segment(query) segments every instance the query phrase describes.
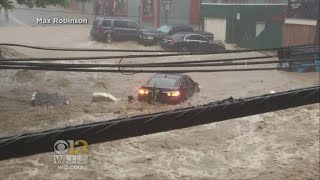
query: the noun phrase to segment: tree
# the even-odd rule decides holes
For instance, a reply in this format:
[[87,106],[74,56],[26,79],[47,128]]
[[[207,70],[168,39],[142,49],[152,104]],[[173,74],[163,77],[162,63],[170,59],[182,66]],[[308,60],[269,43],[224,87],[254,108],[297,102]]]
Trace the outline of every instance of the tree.
[[14,9],[13,2],[9,0],[0,0],[0,11],[2,9],[6,10],[5,11]]
[[[65,5],[66,0],[17,0],[17,3],[21,5],[25,5],[30,8],[36,7],[45,8],[47,6],[51,6],[49,5],[64,7]],[[0,5],[1,9],[13,10],[12,9],[14,8],[12,0],[0,0]]]

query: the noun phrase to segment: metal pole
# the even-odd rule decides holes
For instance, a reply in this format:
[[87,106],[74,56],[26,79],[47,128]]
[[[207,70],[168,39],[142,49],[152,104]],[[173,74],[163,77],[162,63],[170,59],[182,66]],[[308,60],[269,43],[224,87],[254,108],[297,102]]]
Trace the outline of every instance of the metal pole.
[[139,17],[139,24],[141,24],[141,6],[138,7]]
[[168,24],[168,10],[166,8],[166,24]]

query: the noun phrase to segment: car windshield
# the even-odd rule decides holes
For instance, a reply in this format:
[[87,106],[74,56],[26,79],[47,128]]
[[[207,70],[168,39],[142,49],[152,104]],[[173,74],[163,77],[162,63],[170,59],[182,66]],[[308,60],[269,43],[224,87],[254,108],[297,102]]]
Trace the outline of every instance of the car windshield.
[[177,79],[173,78],[158,77],[154,77],[152,78],[147,82],[147,86],[154,87],[154,86],[159,87],[170,88],[177,87]]
[[167,33],[173,28],[167,25],[163,25],[165,26],[162,26],[156,30],[164,33]]

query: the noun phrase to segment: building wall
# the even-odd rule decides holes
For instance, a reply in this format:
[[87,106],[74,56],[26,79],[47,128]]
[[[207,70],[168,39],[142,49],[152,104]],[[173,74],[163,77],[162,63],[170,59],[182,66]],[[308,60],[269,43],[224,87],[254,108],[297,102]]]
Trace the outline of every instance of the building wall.
[[317,36],[317,31],[316,20],[312,20],[292,19],[287,19],[285,24],[283,25],[282,30],[283,37],[282,38],[282,45],[285,46],[303,45],[306,44],[316,44]]
[[[168,24],[189,24],[190,20],[190,0],[174,0],[171,6],[170,5],[170,9],[168,12]],[[160,22],[161,25],[166,24],[165,11],[165,9],[163,5],[161,5]]]
[[[281,25],[285,17],[285,13],[286,5],[274,5],[254,5],[220,4],[201,4],[201,14],[202,22],[204,22],[204,19],[209,17],[214,18],[226,18],[226,32],[225,43],[235,43],[239,46],[245,48],[259,48],[280,47],[282,38],[281,35]],[[220,30],[204,29],[206,31],[218,31]],[[225,27],[217,26],[211,28],[223,28]],[[204,28],[204,23],[202,27]]]
[[202,0],[202,3],[220,3],[237,4],[270,4],[274,3],[272,4],[276,4],[279,3],[277,4],[283,3],[285,4],[289,1],[287,0]]
[[[162,0],[152,0],[153,4],[153,17],[147,18],[143,17],[143,0],[126,0],[127,4],[126,6],[127,12],[125,17],[136,22],[141,24],[142,26],[152,28],[156,28],[162,25],[166,24],[166,13],[164,5],[162,4]],[[172,0],[172,3],[168,12],[168,24],[192,24],[198,28],[200,21],[199,15],[200,7],[200,0]],[[85,3],[85,14],[95,14],[95,4],[100,0],[93,0]],[[81,12],[81,3],[76,0],[69,0],[70,8],[76,11]],[[101,0],[103,2],[107,0]]]

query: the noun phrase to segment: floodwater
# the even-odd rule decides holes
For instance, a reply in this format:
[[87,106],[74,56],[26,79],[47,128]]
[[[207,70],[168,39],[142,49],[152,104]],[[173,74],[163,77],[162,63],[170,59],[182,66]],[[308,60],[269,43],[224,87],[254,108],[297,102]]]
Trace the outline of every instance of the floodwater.
[[[60,170],[53,163],[53,153],[48,153],[16,159],[0,161],[0,179],[309,179],[316,179],[319,175],[319,104],[216,123],[180,130],[92,145],[89,150],[90,162],[85,170]],[[143,103],[128,104],[127,97],[132,94],[136,99],[138,88],[149,78],[152,74],[139,74],[128,76],[121,74],[59,72],[0,70],[0,137],[35,131],[136,115],[201,104],[224,99],[232,96],[238,98],[266,94],[272,91],[277,92],[310,86],[319,85],[319,73],[309,73],[301,74],[275,71],[233,72],[205,73],[188,73],[190,77],[200,84],[200,92],[184,103],[176,106],[162,105],[151,106]],[[132,49],[148,49],[157,50],[159,47],[145,47],[132,42],[118,42],[110,45],[89,40],[89,26],[67,26],[65,27],[22,27],[0,28],[0,34],[6,34],[0,38],[0,42],[25,44],[39,46],[47,46],[81,48]],[[111,55],[123,55],[127,53],[110,52],[106,53],[78,52],[60,52],[33,50],[22,48],[7,49],[8,56],[29,57],[68,57]],[[56,108],[30,107],[31,96],[36,90],[51,93],[57,92],[70,98],[70,104],[64,107]],[[247,53],[222,55],[173,57],[145,59],[124,59],[125,63],[150,62],[160,62],[262,56],[263,54],[257,52]],[[92,92],[108,92],[121,100],[115,103],[91,103]],[[102,60],[89,62],[94,63],[119,62],[115,59],[110,61]]]

